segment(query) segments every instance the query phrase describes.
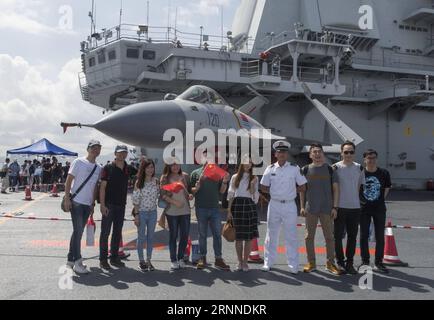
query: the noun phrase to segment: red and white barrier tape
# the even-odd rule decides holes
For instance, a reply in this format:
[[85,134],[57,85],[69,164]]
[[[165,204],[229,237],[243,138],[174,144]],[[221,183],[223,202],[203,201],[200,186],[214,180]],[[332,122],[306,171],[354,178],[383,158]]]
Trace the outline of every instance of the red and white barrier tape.
[[[2,213],[1,215],[0,213],[0,218],[9,218],[13,219],[30,220],[35,220],[56,221],[71,221],[71,219],[70,218],[48,217],[37,217],[33,215],[29,216],[24,216],[12,214]],[[397,229],[411,229],[430,230],[434,230],[434,226],[421,226],[401,225],[393,225],[390,227]],[[301,224],[297,224],[297,227],[303,227],[307,224],[302,223]],[[134,221],[134,219],[129,219],[127,218],[123,220],[126,221]],[[101,219],[94,219],[94,221],[101,221]],[[321,227],[320,223],[316,226]]]

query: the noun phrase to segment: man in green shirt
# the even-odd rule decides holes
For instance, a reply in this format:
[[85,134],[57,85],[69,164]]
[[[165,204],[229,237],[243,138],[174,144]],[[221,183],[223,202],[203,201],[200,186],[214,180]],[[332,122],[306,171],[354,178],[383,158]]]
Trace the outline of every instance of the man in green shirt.
[[[204,170],[207,164],[206,160],[204,160],[204,164],[199,168],[195,170],[191,173],[191,181],[192,191],[195,196],[195,201],[196,215],[199,227],[199,248],[201,257],[197,265],[197,269],[202,269],[206,267],[207,243],[207,237],[208,225],[210,225],[213,237],[213,245],[215,256],[215,267],[216,267],[222,270],[230,270],[230,268],[224,261],[222,257],[221,221],[221,218],[219,208],[219,199],[220,195],[225,193],[229,179],[229,173],[222,180],[217,182],[207,178],[203,175]],[[207,156],[206,150],[202,155]]]

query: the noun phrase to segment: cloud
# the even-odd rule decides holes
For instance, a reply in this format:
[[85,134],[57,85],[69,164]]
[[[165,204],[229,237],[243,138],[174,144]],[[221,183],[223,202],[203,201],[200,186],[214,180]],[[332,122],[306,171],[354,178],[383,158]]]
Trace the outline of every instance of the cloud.
[[61,121],[88,123],[92,123],[102,117],[101,109],[82,101],[78,84],[77,75],[81,67],[80,59],[74,59],[67,62],[61,69],[56,80],[52,81],[43,77],[38,67],[30,64],[20,56],[15,57],[5,54],[0,54],[0,154],[4,155],[6,150],[24,146],[45,137],[54,143],[83,155],[88,141],[93,138],[100,140],[103,145],[103,154],[111,153],[116,145],[116,141],[92,129],[69,129],[65,135],[60,126]]
[[[0,30],[11,30],[33,35],[68,34],[75,34],[74,31],[64,27],[60,27],[59,24],[55,26],[50,26],[42,22],[49,12],[46,5],[43,1],[29,0],[26,1],[22,0],[0,0]],[[59,14],[59,21],[65,16],[65,12]],[[40,16],[43,12],[44,17]]]

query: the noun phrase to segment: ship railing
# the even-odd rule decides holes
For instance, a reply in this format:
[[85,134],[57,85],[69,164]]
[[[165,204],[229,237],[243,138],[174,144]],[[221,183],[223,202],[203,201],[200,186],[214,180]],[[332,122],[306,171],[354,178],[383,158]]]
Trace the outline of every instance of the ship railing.
[[87,81],[86,74],[83,72],[79,72],[78,75],[79,85],[81,94],[84,101],[90,101],[89,89]]
[[380,94],[388,91],[395,96],[397,89],[408,89],[412,91],[423,90],[429,90],[430,88],[426,89],[426,79],[414,78],[401,78],[395,79],[392,83],[384,84],[371,84],[365,85],[350,83],[345,83],[346,87],[346,92],[344,95],[356,97],[366,98],[365,94],[368,94],[369,97],[374,97]]
[[[178,47],[183,47],[201,49],[215,51],[230,50],[231,46],[228,37],[206,34],[202,31],[201,33],[194,33],[184,32],[172,27],[164,27],[128,24],[120,24],[122,25],[107,29],[102,29],[102,31],[91,36],[82,44],[82,51],[90,51],[122,39],[133,40],[133,41],[153,43],[164,43],[171,44]],[[249,42],[253,43],[252,38],[250,36],[241,52],[249,53]]]
[[[283,81],[289,81],[293,79],[293,65],[288,65],[277,63],[271,63],[267,64],[267,69],[263,73],[262,70],[263,60],[253,60],[251,61],[245,61],[241,63],[240,72],[240,77],[256,77],[260,75],[264,75],[280,77]],[[331,84],[335,78],[329,75],[323,68],[318,68],[299,66],[297,69],[297,75],[299,80],[302,81]]]
[[240,76],[249,78],[252,77],[256,77],[260,75],[261,73],[261,69],[262,61],[258,60],[252,60],[250,61],[244,61],[241,63],[240,70]]

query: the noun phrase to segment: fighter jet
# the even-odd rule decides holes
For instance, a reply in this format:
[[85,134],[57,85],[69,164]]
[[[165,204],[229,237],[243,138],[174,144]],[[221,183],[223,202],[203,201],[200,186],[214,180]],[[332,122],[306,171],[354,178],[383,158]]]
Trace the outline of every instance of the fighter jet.
[[[299,146],[310,144],[313,140],[294,137],[286,137],[275,135],[250,116],[249,114],[267,104],[269,100],[250,88],[257,96],[238,109],[234,108],[227,103],[223,97],[214,90],[208,87],[200,85],[194,85],[178,96],[171,94],[167,94],[163,101],[157,101],[138,103],[125,107],[106,116],[94,124],[66,123],[61,123],[65,133],[68,127],[91,127],[115,139],[131,145],[153,148],[163,148],[170,143],[162,138],[167,129],[178,129],[185,137],[187,130],[187,122],[191,121],[194,125],[194,133],[201,129],[209,129],[217,134],[220,129],[235,132],[240,137],[247,137],[259,139],[278,140],[287,140]],[[329,111],[324,117],[330,117],[333,128],[337,129],[336,123],[339,119]],[[315,99],[313,102],[323,115],[325,107]],[[357,142],[363,141],[359,136],[346,126],[350,135],[357,137]],[[265,137],[262,132],[268,132]],[[255,135],[260,131],[262,135]]]

